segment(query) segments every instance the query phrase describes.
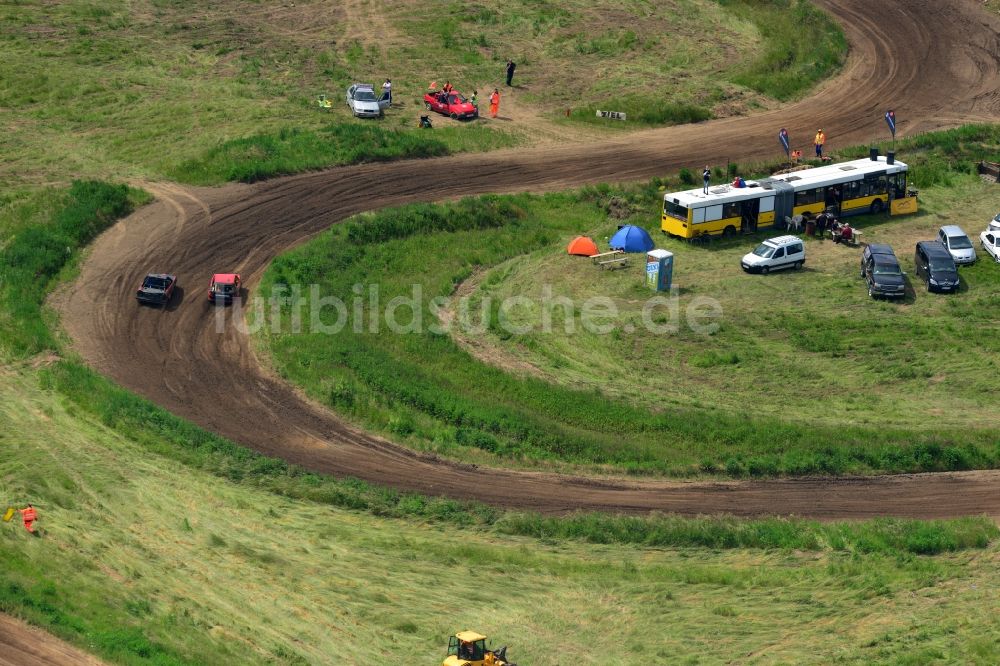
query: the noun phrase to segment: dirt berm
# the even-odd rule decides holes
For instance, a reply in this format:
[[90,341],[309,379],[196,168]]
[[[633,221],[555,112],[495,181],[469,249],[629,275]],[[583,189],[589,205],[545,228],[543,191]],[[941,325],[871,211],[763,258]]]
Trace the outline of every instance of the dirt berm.
[[[787,127],[797,147],[806,147],[817,126],[825,129],[830,148],[867,142],[885,133],[881,114],[893,107],[903,135],[975,121],[996,121],[1000,115],[1000,22],[971,1],[909,0],[900,3],[865,0],[820,0],[845,28],[852,49],[844,72],[802,102],[756,116],[639,132],[601,143],[542,146],[531,149],[334,169],[247,186],[199,189],[163,184],[150,186],[159,199],[98,238],[70,298],[58,304],[76,348],[93,367],[172,412],[246,446],[327,474],[352,476],[410,491],[470,499],[551,514],[583,509],[636,513],[658,511],[686,514],[795,514],[826,519],[884,515],[938,517],[985,513],[1000,516],[1000,472],[949,473],[866,478],[816,478],[754,482],[689,483],[573,478],[559,475],[470,468],[425,456],[356,430],[261,369],[246,338],[231,328],[217,335],[203,291],[212,272],[236,270],[255,281],[273,256],[357,212],[415,201],[431,201],[481,193],[555,190],[590,183],[642,179],[702,165],[775,157],[778,128]],[[131,295],[142,274],[151,269],[175,271],[184,290],[168,309],[137,308]]]

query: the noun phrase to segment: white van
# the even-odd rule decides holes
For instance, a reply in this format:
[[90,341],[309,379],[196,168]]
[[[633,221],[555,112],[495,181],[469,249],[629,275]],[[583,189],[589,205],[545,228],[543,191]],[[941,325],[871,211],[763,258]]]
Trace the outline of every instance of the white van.
[[951,255],[956,264],[974,264],[978,256],[970,239],[960,227],[956,225],[946,225],[939,229],[938,239],[942,242]]
[[801,239],[792,235],[785,235],[766,240],[750,253],[744,255],[741,261],[741,265],[744,271],[755,273],[764,273],[789,267],[800,268],[805,261],[805,246]]

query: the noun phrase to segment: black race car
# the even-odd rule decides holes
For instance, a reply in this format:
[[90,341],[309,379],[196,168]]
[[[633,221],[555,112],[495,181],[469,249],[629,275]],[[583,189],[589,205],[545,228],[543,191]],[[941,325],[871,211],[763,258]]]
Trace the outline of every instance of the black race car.
[[136,299],[141,303],[147,303],[157,305],[166,305],[172,298],[176,282],[176,276],[167,274],[157,274],[151,273],[146,276],[138,289],[136,293]]

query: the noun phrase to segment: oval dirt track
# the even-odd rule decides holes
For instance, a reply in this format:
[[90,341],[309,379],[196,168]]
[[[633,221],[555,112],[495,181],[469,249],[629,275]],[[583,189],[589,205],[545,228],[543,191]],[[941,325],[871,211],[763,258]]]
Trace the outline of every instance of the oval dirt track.
[[[589,183],[637,180],[700,164],[774,157],[778,127],[787,127],[797,147],[808,143],[816,127],[823,127],[835,146],[864,143],[885,132],[881,114],[894,107],[903,134],[1000,118],[999,22],[971,1],[910,0],[903,2],[820,0],[845,27],[852,49],[845,71],[805,101],[762,115],[636,133],[612,141],[333,169],[246,186],[200,189],[164,184],[150,186],[158,200],[112,228],[95,242],[71,298],[58,304],[75,347],[93,367],[172,412],[246,446],[320,472],[355,477],[409,491],[476,500],[551,514],[585,509],[624,512],[726,513],[742,515],[791,514],[827,519],[892,515],[930,518],[974,514],[1000,515],[1000,471],[859,478],[816,478],[754,482],[652,482],[580,478],[540,473],[477,469],[416,453],[355,429],[260,368],[248,339],[230,327],[218,335],[203,292],[212,271],[233,269],[256,281],[273,256],[357,212],[415,201],[431,201],[481,193],[555,190]],[[146,270],[175,271],[185,292],[166,310],[136,307],[131,292]]]

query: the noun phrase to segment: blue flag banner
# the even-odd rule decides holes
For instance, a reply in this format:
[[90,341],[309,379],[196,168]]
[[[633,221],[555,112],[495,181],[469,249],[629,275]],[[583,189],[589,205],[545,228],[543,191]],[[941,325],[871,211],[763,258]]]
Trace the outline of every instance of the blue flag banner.
[[895,137],[896,127],[895,115],[893,110],[890,110],[885,113],[885,120],[888,126],[893,137]]
[[787,130],[785,128],[781,128],[778,134],[778,138],[787,156],[790,151],[789,139]]

